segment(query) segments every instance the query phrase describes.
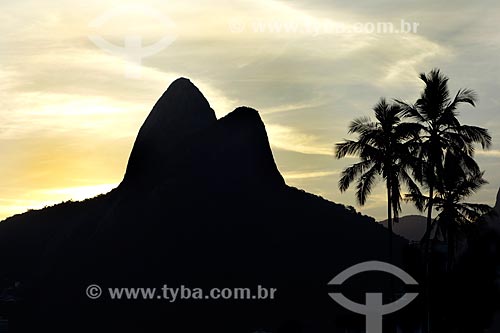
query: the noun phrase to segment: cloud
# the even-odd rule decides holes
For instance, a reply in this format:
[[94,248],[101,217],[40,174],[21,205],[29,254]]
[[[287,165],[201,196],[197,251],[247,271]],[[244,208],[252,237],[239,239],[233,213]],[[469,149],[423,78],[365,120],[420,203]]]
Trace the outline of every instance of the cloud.
[[500,157],[500,150],[480,150],[475,153],[477,156],[492,157]]
[[[426,0],[422,2],[386,0],[380,1],[314,0],[290,2],[261,0],[251,1],[228,0],[177,2],[150,0],[141,2],[173,20],[177,39],[163,51],[142,60],[142,66],[101,50],[88,39],[89,33],[97,33],[116,45],[123,45],[127,33],[140,34],[145,43],[155,43],[163,34],[153,20],[133,13],[110,22],[98,29],[88,27],[92,20],[123,2],[116,0],[92,0],[82,3],[60,0],[55,7],[49,0],[31,1],[22,0],[4,3],[0,16],[0,65],[0,147],[4,161],[0,167],[1,184],[9,183],[9,189],[2,189],[0,200],[22,199],[16,188],[45,189],[51,181],[56,188],[87,186],[113,183],[120,179],[135,135],[154,103],[171,81],[180,76],[189,76],[205,95],[219,118],[241,105],[253,106],[261,111],[278,164],[286,167],[288,178],[317,193],[330,193],[335,186],[325,173],[343,166],[351,160],[333,161],[333,145],[342,139],[351,118],[372,114],[371,107],[382,96],[415,100],[421,86],[416,74],[438,66],[449,76],[453,91],[463,86],[476,89],[482,98],[478,112],[463,114],[463,122],[494,129],[498,106],[500,64],[495,62],[500,44],[497,26],[499,4],[492,0],[485,0],[488,6],[479,6],[469,1],[459,0],[459,5]],[[332,33],[320,30],[326,27],[352,27],[357,23],[392,22],[397,25],[402,20],[421,23],[417,34]],[[381,199],[365,210],[383,217],[385,209]],[[139,79],[126,79],[125,70],[131,66],[143,74]],[[489,158],[485,169],[493,175],[499,165],[493,158]],[[292,31],[268,31],[277,24],[292,24]],[[244,32],[231,31],[230,22],[242,23]],[[497,157],[498,151],[478,152],[478,157]],[[353,205],[353,197],[344,195],[341,200]],[[257,29],[260,23],[264,24],[265,31]],[[443,18],[443,11],[454,13]],[[9,200],[12,207],[20,205]]]
[[267,124],[266,127],[270,142],[272,147],[305,154],[328,155],[333,155],[333,146],[327,143],[322,142],[316,135],[304,133],[296,129],[290,127],[274,124]]
[[302,110],[311,108],[315,108],[325,105],[322,103],[303,102],[301,103],[293,104],[277,105],[279,106],[270,107],[262,109],[262,114],[267,115],[286,112]]
[[320,178],[330,176],[337,175],[340,173],[337,171],[297,171],[293,172],[284,172],[282,173],[283,177],[287,180],[297,180],[315,178]]

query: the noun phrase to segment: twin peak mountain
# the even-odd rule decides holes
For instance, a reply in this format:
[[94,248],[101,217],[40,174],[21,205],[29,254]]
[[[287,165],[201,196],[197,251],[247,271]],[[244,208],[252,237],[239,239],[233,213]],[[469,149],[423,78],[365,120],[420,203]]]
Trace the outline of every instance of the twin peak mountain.
[[[257,112],[251,108],[240,107],[219,120],[202,94],[189,80],[182,78],[173,82],[154,107],[141,128],[131,154],[124,179],[118,188],[107,194],[81,202],[68,202],[14,216],[0,223],[0,257],[2,272],[31,287],[26,293],[29,306],[21,307],[13,325],[25,325],[27,333],[44,328],[53,332],[55,327],[73,331],[79,325],[85,333],[109,325],[108,331],[155,332],[162,330],[172,332],[252,332],[259,330],[278,332],[299,332],[301,324],[315,332],[332,332],[332,318],[340,318],[342,309],[334,306],[325,289],[329,280],[348,266],[370,260],[388,260],[387,230],[371,218],[317,196],[286,185],[275,164],[264,125]],[[174,303],[159,301],[117,303],[110,299],[90,300],[83,291],[90,285],[97,283],[102,286],[158,286],[167,282],[171,284],[207,287],[270,286],[279,290],[279,297],[271,302],[198,302]],[[400,264],[407,241],[396,237],[394,241],[394,264]]]
[[257,111],[247,107],[240,107],[221,119],[217,120],[215,113],[204,96],[189,79],[179,78],[172,83],[153,108],[141,128],[135,142],[121,187],[143,187],[161,185],[187,190],[193,187],[207,186],[222,191],[230,191],[236,188],[283,187],[285,183],[275,164],[264,125]]

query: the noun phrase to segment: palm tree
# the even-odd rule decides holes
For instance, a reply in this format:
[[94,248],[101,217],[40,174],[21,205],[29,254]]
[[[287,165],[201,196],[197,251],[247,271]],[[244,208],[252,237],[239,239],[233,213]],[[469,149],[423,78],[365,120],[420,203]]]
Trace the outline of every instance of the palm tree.
[[[457,235],[473,222],[475,222],[492,210],[492,207],[484,204],[464,203],[463,200],[476,192],[482,186],[488,182],[483,178],[484,172],[476,170],[470,171],[459,156],[455,156],[451,151],[447,151],[445,155],[443,169],[445,171],[441,180],[441,185],[434,198],[434,206],[439,213],[435,219],[435,226],[440,232],[448,243],[448,270],[452,269],[455,261],[456,245]],[[417,199],[415,194],[407,195],[413,199],[428,202],[430,198],[421,196]]]
[[406,143],[414,141],[408,139],[418,136],[419,127],[412,123],[406,123],[401,121],[402,108],[397,104],[388,104],[383,97],[373,108],[377,122],[373,122],[369,117],[358,118],[352,121],[349,127],[349,134],[358,134],[358,141],[349,140],[336,144],[335,156],[339,159],[351,155],[357,156],[362,160],[344,169],[338,185],[341,192],[346,191],[357,178],[356,200],[360,205],[364,205],[371,192],[378,175],[385,179],[387,194],[387,208],[389,236],[389,256],[392,261],[393,216],[397,221],[401,208],[400,204],[401,198],[401,183],[405,184],[413,194],[420,194],[418,187],[407,172],[411,156],[411,147]]
[[[462,104],[469,104],[474,106],[477,99],[475,92],[469,89],[460,89],[452,99],[448,87],[448,78],[440,73],[439,69],[434,69],[428,75],[421,73],[420,78],[426,85],[419,98],[414,105],[401,101],[396,101],[404,110],[404,116],[413,118],[420,127],[420,147],[418,153],[419,166],[415,165],[414,176],[428,189],[427,212],[427,226],[423,241],[428,253],[432,222],[432,212],[435,202],[436,191],[443,191],[443,187],[440,181],[443,177],[445,172],[443,168],[445,152],[449,152],[461,160],[464,170],[475,174],[479,173],[479,168],[473,157],[475,144],[479,144],[485,149],[491,147],[491,137],[486,129],[475,126],[462,125],[457,118],[458,114],[457,108]],[[421,202],[417,205],[421,207]]]

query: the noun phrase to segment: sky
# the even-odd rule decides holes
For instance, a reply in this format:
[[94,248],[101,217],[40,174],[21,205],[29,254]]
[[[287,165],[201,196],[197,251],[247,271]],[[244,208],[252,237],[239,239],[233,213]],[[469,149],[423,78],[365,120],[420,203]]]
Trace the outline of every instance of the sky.
[[[0,220],[14,214],[71,199],[79,200],[109,191],[120,182],[137,132],[154,104],[171,82],[178,77],[188,77],[204,94],[219,118],[244,104],[258,110],[265,123],[276,162],[287,183],[337,202],[343,203],[380,220],[385,218],[385,188],[380,181],[364,207],[355,204],[354,187],[342,194],[337,187],[340,171],[357,159],[335,160],[334,144],[348,138],[347,127],[352,118],[372,115],[372,108],[381,97],[414,101],[423,87],[417,75],[438,67],[449,77],[452,94],[464,86],[478,92],[479,102],[476,108],[461,107],[461,122],[488,128],[493,136],[493,147],[488,151],[477,151],[477,159],[489,183],[469,200],[493,205],[500,185],[500,95],[500,35],[497,23],[500,19],[500,2],[491,0],[445,2],[441,1],[347,0],[278,1],[274,0],[138,1],[0,0]],[[403,205],[403,216],[417,212],[409,205]]]

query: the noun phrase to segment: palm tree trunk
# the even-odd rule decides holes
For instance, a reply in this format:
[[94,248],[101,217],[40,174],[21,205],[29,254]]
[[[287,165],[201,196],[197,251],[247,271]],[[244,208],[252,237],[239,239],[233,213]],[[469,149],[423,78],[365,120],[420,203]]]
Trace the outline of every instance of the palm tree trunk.
[[[449,273],[453,269],[455,258],[455,247],[456,249],[455,240],[455,233],[453,227],[449,224],[447,229],[448,249],[448,262],[447,269]],[[451,220],[450,222],[447,223],[451,223]]]
[[433,205],[434,187],[432,183],[430,183],[429,186],[429,200],[428,204],[427,221],[426,230],[424,238],[424,242],[426,250],[426,253],[430,252],[428,251],[430,247],[430,241],[432,225],[432,213]]
[[[388,221],[389,243],[389,257],[388,262],[392,264],[394,263],[393,256],[393,217],[392,213],[393,211],[393,207],[391,186],[391,177],[387,176],[387,207]],[[394,281],[391,276],[389,279],[389,288],[391,295],[391,302],[394,298]],[[387,332],[392,333],[396,333],[396,327],[388,323],[388,327],[386,329]]]
[[431,324],[430,321],[430,263],[431,257],[430,252],[431,246],[430,241],[432,226],[432,213],[433,205],[434,187],[432,181],[429,184],[429,197],[427,217],[427,222],[426,231],[424,237],[424,254],[425,276],[425,284],[424,288],[425,296],[426,310],[425,317],[425,332],[429,333]]
[[391,184],[390,179],[388,176],[387,183],[387,208],[388,220],[389,242],[389,263],[393,264],[393,231],[392,210],[391,189]]

